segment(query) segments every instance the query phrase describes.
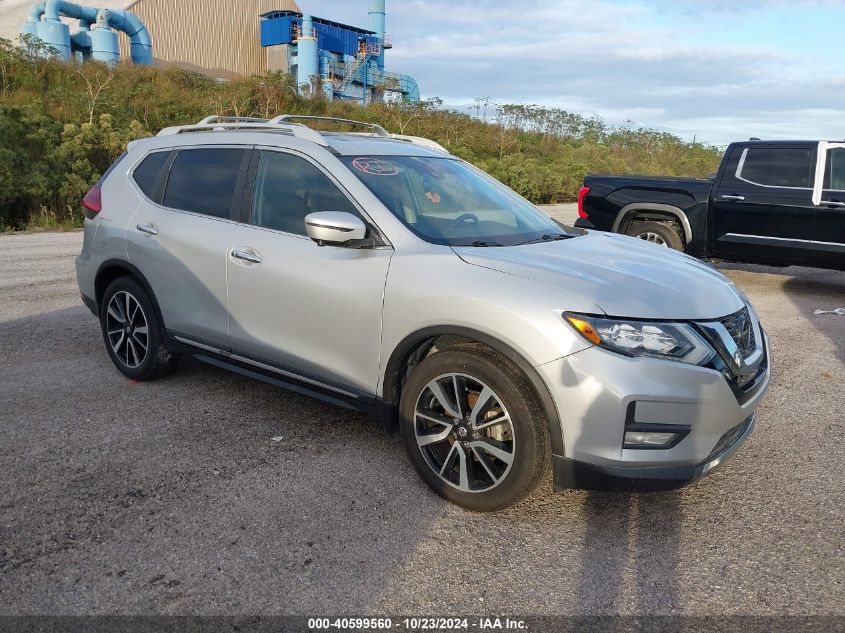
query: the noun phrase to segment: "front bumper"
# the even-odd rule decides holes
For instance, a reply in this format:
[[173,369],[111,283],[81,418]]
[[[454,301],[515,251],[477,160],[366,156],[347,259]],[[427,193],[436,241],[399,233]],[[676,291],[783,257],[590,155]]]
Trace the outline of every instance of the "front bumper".
[[749,419],[725,433],[724,438],[704,462],[693,465],[627,467],[609,466],[601,466],[578,461],[555,455],[553,461],[555,484],[557,490],[570,488],[603,491],[611,490],[637,492],[670,490],[692,483],[707,474],[732,457],[752,432],[756,420],[753,413]]
[[[753,430],[756,410],[767,391],[770,378],[770,357],[768,339],[764,335],[765,360],[751,390],[739,394],[721,372],[711,368],[652,358],[629,358],[594,346],[538,368],[555,401],[560,417],[564,448],[563,454],[554,455],[555,488],[576,488],[596,490],[670,489],[695,481],[732,456]],[[670,448],[660,449],[622,448],[626,427],[630,423],[688,429],[682,439]]]

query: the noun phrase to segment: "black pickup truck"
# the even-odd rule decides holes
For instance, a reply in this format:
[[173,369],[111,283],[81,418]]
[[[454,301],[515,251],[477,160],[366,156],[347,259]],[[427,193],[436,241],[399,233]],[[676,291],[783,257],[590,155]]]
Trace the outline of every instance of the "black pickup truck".
[[845,270],[845,142],[793,141],[779,142],[752,140],[731,144],[727,149],[717,173],[711,179],[694,179],[588,175],[580,192],[576,226],[626,234],[684,251],[694,256],[779,265],[805,265]]

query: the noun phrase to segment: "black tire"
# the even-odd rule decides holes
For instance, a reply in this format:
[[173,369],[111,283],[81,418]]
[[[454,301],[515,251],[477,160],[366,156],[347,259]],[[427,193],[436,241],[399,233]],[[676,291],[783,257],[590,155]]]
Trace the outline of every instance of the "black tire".
[[[669,222],[647,221],[642,222],[635,220],[631,225],[626,232],[627,235],[647,240],[647,236],[658,236],[663,243],[658,245],[663,245],[678,251],[684,251],[684,242],[675,225]],[[655,241],[650,239],[647,241]]]
[[[179,356],[167,348],[163,329],[151,300],[141,285],[132,277],[125,276],[114,280],[106,289],[100,307],[100,319],[103,336],[108,354],[119,371],[132,380],[142,381],[151,380],[166,375],[175,369]],[[127,320],[123,312],[127,312],[126,305],[131,305],[128,311],[132,313]],[[146,336],[140,332],[145,328],[140,324],[145,322]]]
[[[548,424],[532,388],[524,374],[505,357],[481,345],[465,344],[434,353],[413,369],[402,390],[400,405],[400,431],[410,459],[419,474],[431,488],[446,499],[471,510],[486,512],[500,510],[516,503],[531,493],[550,472],[551,454]],[[464,459],[469,460],[469,486],[478,485],[478,490],[459,490],[458,483],[445,481],[429,462],[432,458],[417,442],[418,424],[417,406],[426,398],[434,403],[429,384],[445,374],[462,374],[465,381],[461,390],[467,394],[466,409],[473,407],[471,385],[488,386],[495,398],[489,402],[501,403],[502,407],[492,406],[481,420],[497,419],[503,411],[509,415],[510,427],[506,429],[477,431],[469,428],[471,441],[462,441],[458,435],[459,427],[437,445],[444,451],[465,447]],[[512,441],[494,442],[511,450],[510,465],[502,471],[503,463],[492,457],[479,442],[486,442],[494,438],[480,435],[498,433],[498,440],[510,436]],[[483,487],[495,481],[490,466],[496,471],[502,477],[487,490]],[[444,424],[434,427],[448,433],[449,427]],[[441,462],[445,468],[450,459],[447,455]],[[463,462],[456,459],[455,467],[459,469]],[[454,394],[459,390],[456,382]],[[475,402],[481,400],[476,393]]]

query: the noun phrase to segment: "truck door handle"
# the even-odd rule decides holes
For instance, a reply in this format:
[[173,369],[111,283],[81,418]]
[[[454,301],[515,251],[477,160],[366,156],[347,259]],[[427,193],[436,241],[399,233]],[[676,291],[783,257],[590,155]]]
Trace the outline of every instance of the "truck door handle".
[[825,205],[831,207],[841,208],[845,208],[845,202],[843,202],[832,200],[823,200],[820,204]]
[[231,257],[242,260],[251,263],[256,264],[260,264],[263,260],[259,254],[241,249],[235,249],[231,250]]
[[156,225],[152,224],[138,224],[136,227],[137,230],[143,233],[150,235],[158,235],[159,231]]
[[746,197],[739,195],[721,195],[720,197],[725,200],[734,201],[744,201]]

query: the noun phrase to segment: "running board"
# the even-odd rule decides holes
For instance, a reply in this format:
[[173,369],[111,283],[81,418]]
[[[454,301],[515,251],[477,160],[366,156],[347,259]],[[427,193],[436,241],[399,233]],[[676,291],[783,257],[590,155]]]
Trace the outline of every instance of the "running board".
[[326,390],[307,385],[295,378],[285,378],[272,376],[223,359],[215,355],[200,353],[192,353],[193,357],[208,364],[251,378],[303,395],[310,397],[351,410],[370,414],[372,406],[361,406],[368,404],[358,399],[340,397]]

